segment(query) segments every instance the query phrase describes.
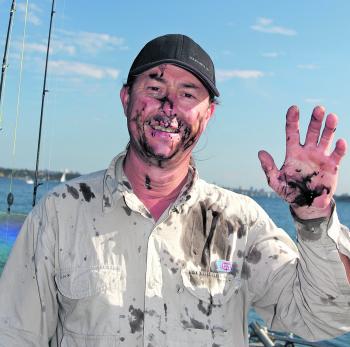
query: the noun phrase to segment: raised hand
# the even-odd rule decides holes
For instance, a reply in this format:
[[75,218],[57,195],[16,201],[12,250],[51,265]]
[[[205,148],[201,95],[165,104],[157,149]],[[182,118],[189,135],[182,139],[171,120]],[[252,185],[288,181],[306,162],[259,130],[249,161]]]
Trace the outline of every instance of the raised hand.
[[345,154],[347,145],[345,140],[339,138],[332,153],[329,152],[337,125],[338,119],[336,115],[331,113],[327,116],[324,128],[320,138],[320,133],[323,119],[325,114],[325,110],[321,105],[314,108],[306,135],[306,139],[303,145],[300,142],[299,127],[299,111],[296,106],[292,106],[287,110],[286,123],[286,154],[284,163],[280,169],[278,170],[271,155],[265,151],[260,151],[259,154],[261,165],[266,175],[268,183],[276,193],[290,204],[295,212],[300,218],[309,219],[325,216],[329,216],[331,210],[330,203],[336,188],[338,176],[339,163]]

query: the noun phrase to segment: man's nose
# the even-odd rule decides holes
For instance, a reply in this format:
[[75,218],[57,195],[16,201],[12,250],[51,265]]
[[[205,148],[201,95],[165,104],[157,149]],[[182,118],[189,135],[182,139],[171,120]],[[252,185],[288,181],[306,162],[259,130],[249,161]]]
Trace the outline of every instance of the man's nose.
[[168,95],[160,99],[161,105],[162,110],[168,115],[170,115],[172,114],[174,109],[174,105],[173,98],[172,98]]

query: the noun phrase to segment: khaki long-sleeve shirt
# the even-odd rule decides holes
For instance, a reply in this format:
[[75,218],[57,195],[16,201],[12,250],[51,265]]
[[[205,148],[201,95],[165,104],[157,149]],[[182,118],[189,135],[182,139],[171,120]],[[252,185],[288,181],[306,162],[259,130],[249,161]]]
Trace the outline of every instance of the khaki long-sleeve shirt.
[[299,237],[298,249],[286,233],[275,225],[263,210],[251,199],[209,184],[198,178],[195,169],[191,168],[188,181],[175,203],[155,222],[148,211],[134,194],[122,168],[124,153],[114,159],[107,170],[76,179],[60,186],[46,196],[27,217],[3,272],[0,282],[0,346],[75,346],[94,347],[127,346],[159,347],[248,346],[247,312],[252,305],[272,328],[292,332],[312,340],[327,338],[350,330],[350,289],[338,250],[350,257],[350,244],[349,231],[340,224],[335,210],[330,220],[317,220],[306,223],[296,221]]

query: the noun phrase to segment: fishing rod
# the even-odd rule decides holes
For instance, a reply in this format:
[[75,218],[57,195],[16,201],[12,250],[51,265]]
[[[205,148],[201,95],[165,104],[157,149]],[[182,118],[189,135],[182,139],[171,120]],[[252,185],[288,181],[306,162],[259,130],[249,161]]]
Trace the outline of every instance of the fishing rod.
[[41,137],[43,117],[45,100],[45,96],[48,91],[46,88],[47,73],[48,65],[48,61],[50,48],[51,36],[52,24],[53,20],[55,0],[52,0],[52,4],[50,22],[48,40],[47,46],[46,57],[45,69],[43,86],[42,95],[41,111],[40,116],[40,120],[38,140],[37,150],[36,163],[35,177],[34,182],[33,197],[32,206],[34,207],[36,203],[37,189],[42,183],[38,183],[38,175],[39,161],[40,153]]
[[16,1],[14,0],[12,2],[9,20],[6,38],[4,53],[3,57],[2,70],[0,84],[0,104],[1,106],[2,93],[5,76],[5,74],[7,66],[7,59],[9,40],[12,27],[13,17],[14,11],[15,13]]

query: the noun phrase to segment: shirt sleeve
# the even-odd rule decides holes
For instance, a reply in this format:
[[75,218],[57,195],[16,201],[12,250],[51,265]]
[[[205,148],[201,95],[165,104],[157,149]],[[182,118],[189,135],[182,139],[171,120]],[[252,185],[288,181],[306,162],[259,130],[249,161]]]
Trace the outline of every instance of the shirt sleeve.
[[54,234],[55,223],[54,218],[50,219],[46,213],[46,208],[42,204],[35,207],[26,219],[19,234],[6,264],[0,280],[0,347],[17,346],[47,346],[51,337],[56,333],[58,305],[56,299],[56,286],[54,280],[54,272],[55,256],[54,247],[55,243]]
[[276,227],[266,214],[253,229],[254,238],[246,258],[247,263],[252,258],[252,254],[259,254],[259,262],[250,262],[251,274],[248,284],[252,305],[272,329],[292,332],[306,339],[314,341],[328,339],[350,331],[350,286],[347,280],[345,269],[339,255],[339,250],[347,256],[350,252],[350,243],[349,230],[339,222],[335,208],[330,219],[319,219],[304,221],[294,217],[297,234],[297,248],[286,233]]

